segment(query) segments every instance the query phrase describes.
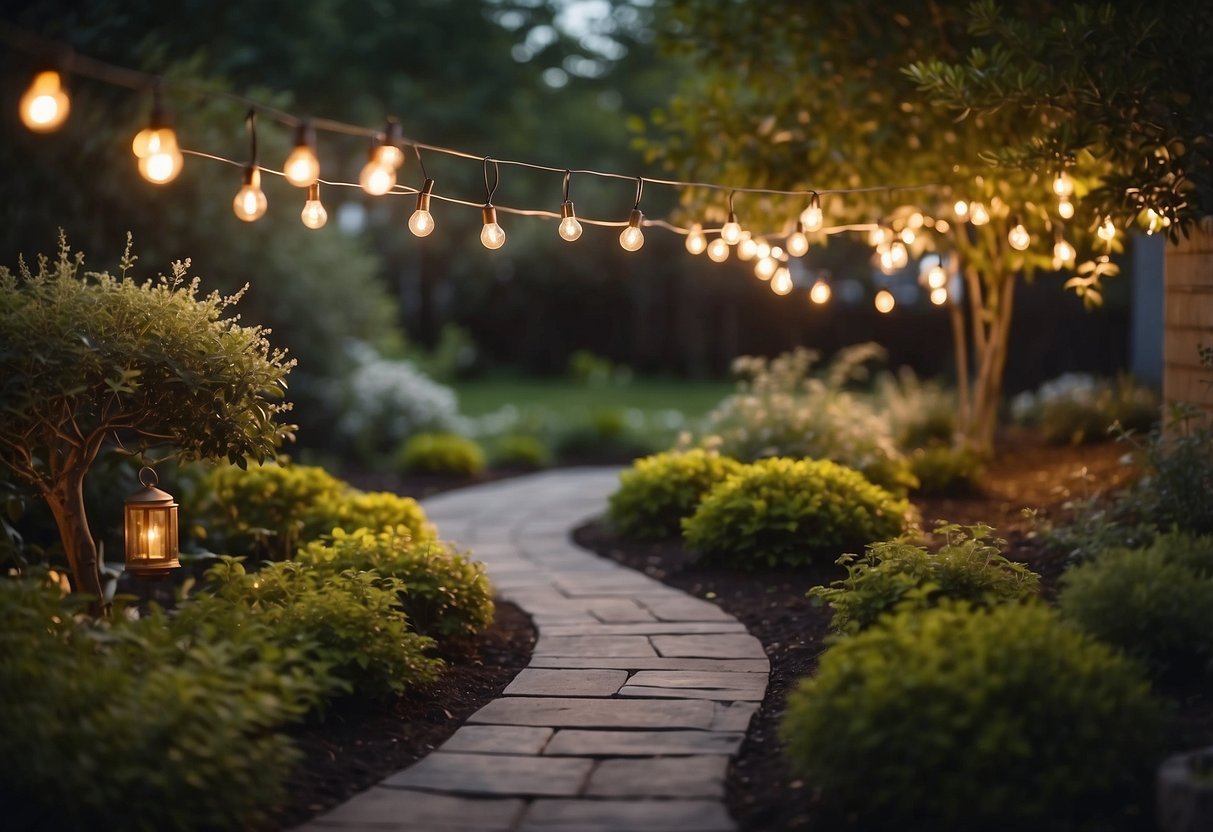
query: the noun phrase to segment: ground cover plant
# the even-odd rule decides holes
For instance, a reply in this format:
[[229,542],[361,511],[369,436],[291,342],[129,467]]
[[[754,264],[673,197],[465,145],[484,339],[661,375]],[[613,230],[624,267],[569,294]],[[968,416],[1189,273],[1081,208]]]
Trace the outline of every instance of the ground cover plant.
[[742,470],[743,465],[732,459],[704,449],[691,449],[683,451],[671,451],[639,459],[620,475],[620,487],[609,497],[608,516],[621,535],[635,539],[659,539],[677,536],[681,530],[681,521],[694,513],[702,500],[710,491],[730,476]]

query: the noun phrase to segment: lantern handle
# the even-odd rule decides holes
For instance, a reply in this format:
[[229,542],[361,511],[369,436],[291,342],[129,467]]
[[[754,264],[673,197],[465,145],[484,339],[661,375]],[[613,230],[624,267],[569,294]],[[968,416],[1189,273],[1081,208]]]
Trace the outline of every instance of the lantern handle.
[[[151,488],[157,486],[158,482],[158,478],[155,471],[151,467],[145,466],[140,469],[138,476],[139,481],[144,487]],[[151,482],[146,481],[150,477]]]

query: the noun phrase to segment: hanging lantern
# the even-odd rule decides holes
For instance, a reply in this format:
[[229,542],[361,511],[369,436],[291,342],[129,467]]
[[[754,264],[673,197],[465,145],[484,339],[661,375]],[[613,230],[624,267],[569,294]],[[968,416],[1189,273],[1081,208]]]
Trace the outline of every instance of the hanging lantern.
[[126,499],[125,506],[125,567],[133,574],[143,576],[159,576],[179,567],[178,554],[178,506],[171,494],[158,489],[156,474],[151,468],[145,467],[139,471],[139,480],[144,487]]

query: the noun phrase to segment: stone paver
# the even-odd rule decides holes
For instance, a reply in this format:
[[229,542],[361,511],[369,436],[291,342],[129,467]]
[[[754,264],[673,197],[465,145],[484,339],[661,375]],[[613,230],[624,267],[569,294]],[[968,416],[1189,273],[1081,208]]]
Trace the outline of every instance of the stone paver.
[[618,483],[618,470],[587,468],[555,471],[449,492],[426,499],[422,505],[439,534],[483,561],[499,596],[524,608],[540,631],[532,660],[499,697],[479,710],[434,753],[304,826],[308,830],[409,830],[425,832],[720,832],[736,829],[723,804],[725,772],[766,689],[769,665],[760,643],[723,610],[579,548],[571,542],[570,530],[602,511]]

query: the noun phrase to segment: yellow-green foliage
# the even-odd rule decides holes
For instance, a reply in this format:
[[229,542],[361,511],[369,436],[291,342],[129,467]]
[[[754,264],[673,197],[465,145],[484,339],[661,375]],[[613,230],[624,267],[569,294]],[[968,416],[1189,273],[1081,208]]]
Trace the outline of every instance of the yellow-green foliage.
[[539,438],[531,435],[515,433],[505,435],[496,439],[492,446],[492,456],[495,466],[519,469],[540,469],[552,465],[552,452]]
[[776,458],[749,464],[710,491],[692,516],[682,521],[685,541],[706,560],[745,570],[805,566],[818,556],[836,557],[841,551],[860,548],[873,541],[895,537],[904,531],[909,506],[856,471],[826,460],[799,460]]
[[492,624],[494,613],[491,586],[481,564],[437,542],[416,543],[406,528],[398,527],[378,532],[361,529],[352,532],[334,531],[331,541],[309,543],[297,555],[299,561],[319,570],[332,573],[344,570],[371,570],[400,582],[400,598],[413,630],[440,640],[459,639],[474,636]]
[[962,496],[979,492],[982,470],[980,459],[970,451],[943,445],[932,445],[914,450],[910,456],[910,469],[919,484],[913,489],[916,494],[929,495]]
[[958,604],[900,613],[863,632],[836,642],[824,655],[815,676],[803,681],[790,697],[783,728],[793,768],[806,780],[806,789],[821,789],[824,802],[856,816],[857,828],[884,827],[942,830],[1011,829],[1073,829],[1075,819],[1088,820],[1109,807],[1123,806],[1138,787],[1150,787],[1164,716],[1139,667],[1057,618],[1042,604],[1013,604],[975,611]]
[[360,528],[374,530],[396,529],[403,525],[415,543],[427,543],[437,540],[437,532],[416,500],[387,492],[360,492],[349,488],[336,500],[315,505],[305,520],[305,540],[311,540],[321,535],[328,535],[335,529],[353,531]]
[[411,437],[399,451],[398,462],[404,472],[412,474],[432,474],[466,476],[476,476],[484,470],[486,463],[484,452],[475,441],[456,434],[438,433],[422,433]]
[[609,499],[609,514],[611,522],[622,536],[637,539],[658,539],[674,537],[679,534],[681,520],[692,515],[705,494],[744,466],[734,460],[700,448],[684,451],[672,451],[641,458],[620,475],[620,487]]
[[1010,561],[1003,556],[999,547],[1005,541],[989,540],[989,527],[945,526],[937,530],[947,541],[936,553],[929,553],[926,548],[898,540],[870,545],[863,556],[845,555],[838,561],[847,568],[848,577],[832,583],[830,587],[814,587],[808,596],[826,601],[834,612],[831,625],[835,630],[851,633],[866,629],[885,614],[935,606],[946,600],[967,602],[978,608],[1036,598],[1039,591],[1039,576],[1022,564]]

